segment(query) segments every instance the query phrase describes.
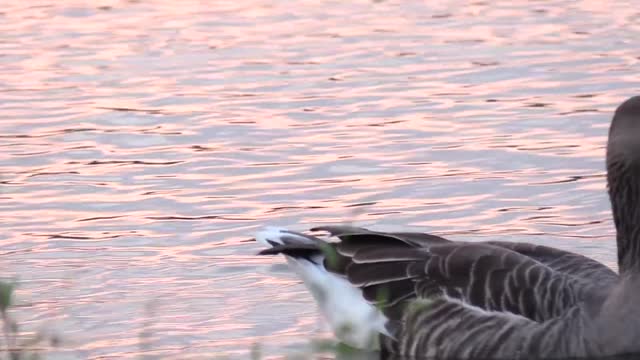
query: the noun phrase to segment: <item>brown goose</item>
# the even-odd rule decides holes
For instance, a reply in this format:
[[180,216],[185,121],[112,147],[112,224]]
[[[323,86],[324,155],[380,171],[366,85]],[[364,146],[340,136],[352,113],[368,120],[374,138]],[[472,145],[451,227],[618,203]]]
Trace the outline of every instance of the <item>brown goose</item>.
[[433,235],[421,233],[387,233],[346,226],[319,227],[310,230],[327,232],[331,238],[326,241],[318,237],[270,227],[256,235],[256,240],[270,248],[259,253],[265,255],[284,254],[289,264],[310,290],[336,335],[342,342],[358,348],[369,349],[381,348],[382,352],[418,358],[430,357],[464,359],[510,359],[596,357],[640,352],[640,204],[640,96],[627,99],[615,112],[610,129],[606,156],[608,186],[617,237],[619,275],[599,262],[578,254],[543,246],[510,242],[455,242]]

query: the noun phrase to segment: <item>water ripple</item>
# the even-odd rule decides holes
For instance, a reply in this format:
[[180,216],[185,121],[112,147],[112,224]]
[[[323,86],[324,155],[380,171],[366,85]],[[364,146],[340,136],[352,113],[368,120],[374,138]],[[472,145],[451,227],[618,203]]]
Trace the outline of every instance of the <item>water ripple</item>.
[[[59,355],[66,359],[132,359],[144,355],[187,358],[221,355],[246,358],[250,344],[261,342],[267,355],[279,356],[304,345],[310,336],[324,336],[309,296],[279,260],[255,257],[258,245],[245,241],[256,228],[268,223],[301,229],[310,225],[348,222],[382,229],[425,230],[459,239],[478,240],[497,239],[526,241],[571,249],[615,265],[613,235],[605,184],[603,157],[610,112],[621,100],[639,91],[637,41],[640,31],[634,2],[565,1],[492,3],[377,1],[333,2],[304,0],[293,7],[286,1],[218,1],[214,6],[197,1],[106,1],[97,6],[74,0],[65,2],[11,3],[1,10],[0,141],[0,252],[6,275],[21,277],[19,317],[29,330],[50,319],[69,341]],[[138,337],[143,330],[152,334],[144,342]]]

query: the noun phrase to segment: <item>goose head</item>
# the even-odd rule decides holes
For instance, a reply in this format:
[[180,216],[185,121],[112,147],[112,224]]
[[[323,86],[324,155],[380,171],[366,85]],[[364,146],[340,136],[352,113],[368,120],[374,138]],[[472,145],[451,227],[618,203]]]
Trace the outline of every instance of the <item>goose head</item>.
[[618,260],[621,274],[632,270],[640,274],[640,96],[636,96],[624,101],[616,110],[610,128],[607,149],[607,179],[614,220],[617,232]]

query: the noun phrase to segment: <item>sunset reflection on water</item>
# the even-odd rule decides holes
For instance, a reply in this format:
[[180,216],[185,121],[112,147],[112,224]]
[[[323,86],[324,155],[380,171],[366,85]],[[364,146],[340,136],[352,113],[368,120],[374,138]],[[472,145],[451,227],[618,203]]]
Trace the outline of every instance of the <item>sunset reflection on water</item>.
[[[244,240],[265,223],[303,229],[315,224],[351,222],[380,229],[427,230],[456,239],[529,241],[582,252],[610,265],[615,264],[613,232],[605,189],[603,154],[611,111],[622,100],[639,92],[640,59],[636,44],[640,34],[637,6],[631,1],[470,2],[358,1],[97,1],[42,1],[6,3],[0,13],[0,148],[0,249],[5,276],[19,276],[17,316],[29,332],[46,323],[61,334],[66,344],[51,359],[133,359],[143,354],[165,358],[196,359],[220,355],[247,359],[250,347],[258,342],[269,359],[296,352],[313,338],[325,336],[310,297],[279,259],[255,257],[258,246]],[[139,344],[142,330],[151,332],[149,347]]]

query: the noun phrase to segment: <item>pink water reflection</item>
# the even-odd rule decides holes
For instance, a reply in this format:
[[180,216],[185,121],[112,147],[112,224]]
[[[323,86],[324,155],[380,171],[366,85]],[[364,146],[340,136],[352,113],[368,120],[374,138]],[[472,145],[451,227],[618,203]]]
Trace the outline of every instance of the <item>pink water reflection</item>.
[[[253,256],[259,248],[245,241],[257,227],[267,224],[306,226],[349,221],[382,229],[420,229],[468,240],[503,239],[531,241],[580,251],[609,264],[614,263],[612,232],[604,184],[602,159],[610,112],[619,101],[638,92],[637,15],[632,1],[580,1],[487,3],[371,1],[340,2],[192,1],[42,1],[6,4],[1,13],[0,138],[0,251],[4,270],[23,279],[18,295],[28,304],[18,312],[29,331],[51,318],[68,342],[61,352],[77,359],[136,358],[142,354],[189,359],[213,355],[246,356],[252,343],[263,343],[266,358],[277,357],[304,346],[309,338],[327,335],[316,327],[316,312],[307,293],[277,260]],[[146,304],[157,299],[150,350],[140,346],[138,335],[147,322]]]

